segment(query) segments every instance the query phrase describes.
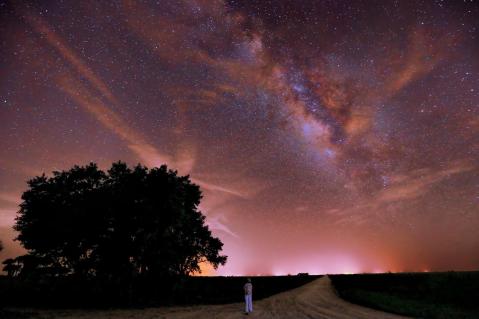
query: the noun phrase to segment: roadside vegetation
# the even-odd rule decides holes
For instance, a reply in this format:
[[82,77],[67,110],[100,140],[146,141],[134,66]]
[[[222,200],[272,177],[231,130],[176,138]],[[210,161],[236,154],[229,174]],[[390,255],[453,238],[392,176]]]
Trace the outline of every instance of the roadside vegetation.
[[[162,282],[146,284],[143,288],[135,287],[136,295],[132,303],[128,303],[123,291],[115,289],[115,286],[111,286],[95,281],[77,281],[73,282],[71,278],[60,278],[43,282],[29,281],[0,275],[0,297],[4,305],[10,308],[101,308],[115,307],[126,308],[184,305],[215,304],[224,304],[244,301],[244,297],[242,288],[248,277],[188,277],[178,278],[168,296],[161,292]],[[255,300],[259,300],[281,292],[294,289],[322,276],[300,275],[291,276],[257,276],[251,277],[253,282]]]
[[330,276],[334,286],[342,298],[354,303],[388,312],[420,318],[435,318],[439,319],[452,318],[479,318],[479,272],[444,272],[440,273],[417,273],[338,275]]

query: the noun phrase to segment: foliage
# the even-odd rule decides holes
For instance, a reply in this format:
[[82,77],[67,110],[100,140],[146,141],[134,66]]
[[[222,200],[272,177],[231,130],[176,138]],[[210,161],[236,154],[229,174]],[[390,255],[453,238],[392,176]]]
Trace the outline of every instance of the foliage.
[[373,308],[409,316],[424,318],[478,318],[479,308],[477,302],[479,295],[477,288],[479,284],[479,272],[448,272],[446,273],[417,273],[383,274],[341,275],[330,276],[335,287],[344,299]]
[[223,245],[218,238],[213,237],[198,206],[202,197],[199,187],[191,182],[188,176],[178,176],[176,171],[168,170],[166,166],[150,169],[140,165],[131,169],[125,163],[116,162],[106,173],[92,163],[84,167],[76,166],[67,171],[54,172],[52,177],[38,176],[28,181],[29,189],[23,193],[19,214],[14,227],[19,233],[18,240],[28,250],[28,254],[6,262],[7,272],[21,277],[36,278],[67,276],[83,278],[101,278],[108,281],[127,281],[133,278],[161,278],[178,275],[186,275],[200,271],[200,262],[210,262],[215,268],[225,263],[227,257],[219,254]]

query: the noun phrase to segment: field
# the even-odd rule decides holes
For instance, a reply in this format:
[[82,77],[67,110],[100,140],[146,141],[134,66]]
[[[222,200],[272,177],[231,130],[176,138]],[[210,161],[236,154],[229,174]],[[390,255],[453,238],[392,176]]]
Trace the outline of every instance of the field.
[[[441,273],[364,274],[358,275],[306,276],[253,277],[254,291],[254,313],[248,318],[333,318],[340,319],[405,318],[401,316],[420,318],[479,318],[479,272],[448,272]],[[86,286],[71,286],[69,282],[66,291],[64,282],[46,290],[44,286],[30,286],[26,283],[12,282],[3,277],[0,281],[0,300],[7,301],[7,306],[0,314],[1,318],[83,319],[130,318],[152,319],[157,318],[218,318],[231,319],[244,317],[242,287],[246,277],[192,277],[184,281],[165,299],[161,293],[161,283],[156,295],[153,290],[144,291],[143,295],[149,297],[143,300],[140,293],[134,304],[112,304],[110,299],[100,296],[105,290],[95,293],[95,290],[86,291]],[[91,303],[94,298],[98,303]]]
[[253,279],[255,290],[255,299],[259,300],[281,292],[297,288],[322,276],[296,275],[294,276],[273,276],[235,277],[190,277],[179,280],[173,284],[162,281],[145,284],[140,283],[127,292],[114,285],[109,285],[98,282],[88,282],[72,279],[50,280],[42,282],[32,282],[9,278],[4,276],[0,276],[0,300],[3,305],[13,307],[68,308],[100,308],[123,307],[145,307],[206,304],[221,304],[243,302],[243,293],[242,288],[248,277]]
[[444,273],[414,273],[343,275],[330,276],[335,287],[342,298],[354,303],[389,312],[420,318],[479,318],[479,272],[446,272]]
[[[258,301],[253,291],[253,304],[254,312],[247,316],[243,312],[243,302],[218,305],[202,305],[174,307],[157,307],[113,309],[52,309],[18,310],[15,317],[11,314],[10,318],[25,318],[31,317],[45,319],[124,319],[128,318],[149,319],[195,319],[199,318],[212,319],[237,319],[241,318],[282,319],[305,319],[320,318],[343,319],[398,319],[403,317],[386,313],[352,304],[341,299],[336,295],[329,278],[325,276],[310,282],[300,287],[271,296]],[[260,287],[255,286],[254,291]],[[276,278],[272,278],[273,284]]]

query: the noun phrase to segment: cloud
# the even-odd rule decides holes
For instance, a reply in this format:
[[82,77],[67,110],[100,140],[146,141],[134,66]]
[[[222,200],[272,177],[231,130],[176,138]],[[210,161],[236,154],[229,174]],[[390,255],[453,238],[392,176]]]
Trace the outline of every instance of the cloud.
[[163,2],[161,8],[157,6],[150,6],[133,0],[123,0],[123,12],[127,17],[126,21],[131,30],[147,45],[151,48],[164,64],[179,64],[198,63],[210,65],[218,64],[218,58],[213,54],[215,47],[221,46],[224,50],[229,43],[228,39],[232,39],[231,33],[234,29],[234,23],[225,11],[225,7],[221,1],[216,1],[197,3],[189,1],[176,1],[173,9]]
[[38,34],[60,53],[62,57],[72,65],[79,75],[87,80],[91,87],[88,87],[78,80],[76,80],[74,74],[63,72],[55,78],[60,89],[66,93],[79,105],[86,111],[95,117],[101,124],[127,142],[128,148],[134,153],[148,166],[158,166],[162,164],[167,164],[173,162],[170,157],[162,153],[153,145],[139,132],[129,127],[119,114],[115,112],[103,102],[103,96],[112,104],[119,106],[119,102],[112,92],[100,77],[80,59],[74,51],[66,44],[64,40],[53,31],[46,21],[39,17],[29,14],[25,14],[26,19]]
[[38,167],[34,166],[30,166],[18,163],[17,161],[0,159],[0,165],[4,168],[9,170],[7,171],[23,176],[35,176],[40,174],[44,171]]
[[219,231],[223,232],[233,237],[238,239],[240,237],[228,226],[227,225],[228,221],[226,219],[225,215],[216,213],[215,215],[210,214],[207,219],[206,223],[212,230]]
[[162,164],[167,164],[171,163],[170,157],[159,152],[156,147],[149,143],[141,133],[129,127],[123,119],[115,112],[108,107],[97,97],[78,81],[66,74],[57,78],[60,89],[66,93],[79,105],[86,111],[95,117],[100,123],[127,142],[128,148],[133,152],[148,166],[158,166]]
[[336,225],[348,225],[352,224],[359,225],[371,222],[375,219],[380,220],[387,218],[389,208],[393,208],[403,204],[408,203],[425,195],[436,185],[454,176],[468,172],[478,168],[467,161],[456,161],[451,163],[448,167],[442,169],[422,168],[411,171],[406,174],[398,174],[390,176],[390,185],[386,188],[380,191],[372,197],[357,202],[351,207],[329,209],[325,214],[331,218]]
[[474,169],[474,165],[460,161],[452,163],[448,168],[436,171],[428,168],[415,170],[407,174],[409,175],[395,175],[391,176],[392,185],[378,194],[376,201],[380,203],[388,203],[417,198],[428,192],[432,186],[454,175],[470,171]]
[[21,193],[7,192],[0,192],[0,227],[9,226],[14,225],[15,216],[19,209],[18,205],[21,203]]
[[248,167],[244,167],[241,169],[231,169],[224,173],[220,172],[199,172],[194,175],[193,180],[201,186],[210,191],[222,193],[249,200],[268,187],[267,181],[260,180],[254,176],[248,178],[247,173]]
[[0,201],[3,201],[9,203],[7,204],[12,204],[17,205],[20,203],[21,199],[20,200],[21,194],[17,193],[9,192],[3,192],[1,193],[0,194]]
[[221,186],[214,184],[209,183],[192,177],[192,181],[198,184],[207,190],[212,191],[217,191],[240,197],[245,198],[248,196],[239,191],[234,189]]
[[416,28],[409,33],[408,45],[404,53],[399,51],[390,54],[387,68],[392,68],[394,71],[388,80],[383,93],[390,97],[396,94],[411,83],[433,71],[436,66],[442,62],[448,57],[447,50],[448,46],[457,40],[450,34],[442,37],[439,41],[433,37],[430,31],[423,28]]
[[55,33],[47,23],[40,17],[29,14],[25,16],[26,19],[34,29],[38,33],[53,47],[57,50],[64,59],[69,62],[80,75],[88,80],[96,90],[109,100],[112,103],[118,103],[118,102],[114,95],[101,78],[96,75],[77,55],[65,42],[62,38]]
[[[195,146],[180,142],[174,157],[159,152],[155,146],[149,143],[145,137],[139,132],[133,129],[126,124],[119,115],[103,104],[101,100],[93,95],[79,82],[68,76],[58,78],[59,87],[88,112],[91,114],[102,124],[127,142],[128,148],[138,156],[147,166],[156,167],[162,164],[167,164],[176,168],[182,174],[187,174],[192,171],[195,160]],[[226,193],[240,197],[250,197],[252,188],[247,192],[239,191],[234,188],[227,187],[202,180],[193,176],[191,180],[209,191]]]
[[[150,143],[146,137],[140,132],[132,128],[124,121],[120,115],[107,106],[97,94],[79,81],[74,78],[71,74],[63,73],[56,77],[58,87],[104,126],[124,140],[131,151],[139,157],[144,164],[151,167],[155,167],[165,164],[174,167],[182,174],[189,174],[193,169],[196,156],[196,146],[192,143],[180,137],[177,143],[176,151],[173,156],[167,154],[159,151],[157,147]],[[226,187],[196,178],[191,179],[209,191],[226,193],[240,197],[248,197],[250,193],[239,192],[233,188]],[[98,80],[95,74],[80,61],[72,60],[81,65],[83,70],[87,70],[90,78],[95,80],[93,84]],[[180,120],[177,129],[181,132],[183,123]],[[69,52],[71,51],[66,46],[62,46],[62,50]],[[118,100],[113,96],[111,101]],[[223,89],[228,89],[228,86],[223,86]]]
[[18,208],[14,209],[8,209],[0,208],[0,227],[10,227],[14,224],[17,211],[18,211]]

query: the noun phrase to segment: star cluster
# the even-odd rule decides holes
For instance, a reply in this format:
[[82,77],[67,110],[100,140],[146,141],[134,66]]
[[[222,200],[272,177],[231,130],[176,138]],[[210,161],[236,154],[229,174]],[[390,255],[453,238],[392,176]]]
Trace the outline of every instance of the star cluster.
[[11,228],[25,183],[29,177],[93,161],[105,168],[118,159],[151,167],[165,163],[190,177],[203,188],[204,198],[201,207],[213,232],[222,239],[229,262],[216,274],[281,274],[303,272],[318,273],[478,269],[479,265],[479,213],[479,4],[475,1],[225,1],[219,0],[141,1],[126,0],[111,2],[85,1],[0,2],[1,69],[0,108],[0,236],[6,247],[4,257],[21,253]]

